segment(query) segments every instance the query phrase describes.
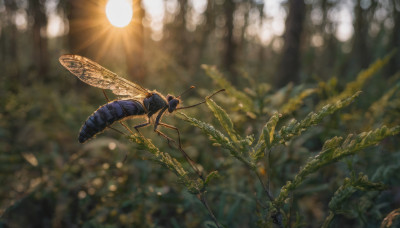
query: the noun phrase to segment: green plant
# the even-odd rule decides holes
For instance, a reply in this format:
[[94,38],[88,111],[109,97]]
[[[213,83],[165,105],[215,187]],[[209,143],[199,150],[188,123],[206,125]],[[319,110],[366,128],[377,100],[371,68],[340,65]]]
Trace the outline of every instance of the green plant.
[[[350,221],[357,227],[376,226],[380,224],[392,224],[397,214],[395,206],[391,204],[392,188],[400,182],[398,159],[400,149],[397,141],[400,129],[398,119],[398,74],[394,75],[380,96],[369,94],[368,81],[385,65],[374,63],[360,77],[355,79],[351,90],[340,91],[334,78],[328,84],[288,86],[274,92],[267,83],[256,83],[249,78],[250,87],[242,90],[231,85],[215,67],[202,66],[218,86],[225,87],[228,92],[206,100],[207,108],[201,110],[202,117],[195,116],[199,110],[189,109],[176,115],[181,121],[167,120],[181,129],[184,151],[195,157],[198,164],[189,164],[179,154],[172,141],[170,149],[161,138],[148,139],[140,134],[129,135],[128,140],[118,140],[107,136],[111,131],[85,145],[71,144],[75,152],[62,163],[59,159],[61,146],[54,145],[48,154],[37,153],[21,146],[22,158],[29,162],[39,178],[34,179],[28,194],[4,213],[14,226],[29,224],[30,217],[25,222],[18,219],[18,214],[30,214],[26,211],[32,204],[45,205],[55,212],[52,224],[58,224],[64,221],[88,227],[107,225],[111,227],[127,226],[146,227],[165,223],[176,226],[198,227],[202,225],[210,227],[270,227],[278,225],[282,227],[300,227],[306,224],[310,227],[343,225]],[[74,123],[67,130],[74,136],[80,119],[87,116],[72,105],[74,97],[46,97],[45,107],[55,107],[58,114],[46,110],[39,120],[56,119],[63,113],[68,113],[61,122]],[[9,100],[6,107],[11,114],[14,109],[32,119],[36,114],[35,102],[31,102],[27,112],[20,101],[35,94],[28,90]],[[54,162],[54,169],[50,172],[40,168],[44,162]],[[131,152],[124,164],[116,151]],[[315,215],[307,217],[316,202],[321,205]],[[40,216],[49,216],[44,207],[40,206]],[[49,127],[45,132],[54,132],[53,125],[41,124]],[[203,171],[200,175],[192,170],[192,165]],[[89,113],[94,108],[83,102]],[[170,184],[177,180],[179,185]]]
[[[269,173],[265,181],[260,173],[260,168],[265,167],[272,169],[270,156],[279,146],[288,147],[296,137],[300,137],[314,126],[321,124],[326,117],[334,115],[347,107],[361,95],[360,89],[368,78],[385,64],[394,53],[390,53],[383,61],[379,60],[368,69],[362,72],[354,82],[348,84],[343,92],[322,102],[318,111],[308,113],[303,119],[299,120],[285,118],[291,113],[299,109],[306,98],[315,93],[317,89],[307,89],[292,98],[280,109],[281,113],[277,112],[273,113],[263,127],[257,141],[253,135],[242,136],[236,129],[234,124],[225,110],[210,99],[206,99],[207,105],[214,115],[220,125],[225,131],[226,135],[213,125],[189,116],[183,113],[178,113],[179,117],[199,129],[210,138],[214,146],[218,146],[228,151],[230,155],[242,163],[259,181],[264,193],[264,210],[260,215],[259,226],[269,226],[273,223],[283,226],[298,226],[300,222],[291,225],[290,208],[292,193],[305,183],[308,177],[331,164],[335,163],[377,144],[387,137],[396,135],[400,133],[400,126],[389,127],[383,126],[368,131],[355,134],[349,134],[345,137],[338,136],[325,140],[319,153],[309,158],[292,179],[282,186],[275,198],[270,189],[270,178]],[[168,154],[161,152],[150,141],[134,134],[131,139],[143,149],[152,153],[153,159],[177,175],[180,181],[190,193],[197,195],[209,212],[217,227],[221,227],[205,199],[205,194],[212,179],[219,176],[217,171],[210,172],[206,178],[196,177],[190,177],[190,172],[186,170],[182,164]],[[385,189],[385,185],[368,181],[368,175],[360,174],[357,178],[354,174],[349,178],[345,178],[344,182],[338,189],[330,201],[329,206],[330,212],[324,223],[324,227],[328,227],[336,213],[344,213],[339,207],[345,200],[357,191],[381,191]],[[207,73],[212,78],[221,86],[225,87],[229,95],[235,97],[234,102],[239,104],[244,112],[251,118],[264,115],[263,108],[256,108],[253,99],[232,86],[215,67],[203,66]],[[394,94],[396,87],[384,95],[381,99],[387,103],[388,98]]]

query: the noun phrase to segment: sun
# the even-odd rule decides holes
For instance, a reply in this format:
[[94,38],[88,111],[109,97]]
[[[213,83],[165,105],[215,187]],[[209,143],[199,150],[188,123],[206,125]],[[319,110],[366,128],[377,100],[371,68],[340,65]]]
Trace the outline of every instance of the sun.
[[130,0],[109,0],[106,5],[106,14],[108,19],[113,26],[117,27],[121,27],[121,28],[126,26],[131,22],[133,14],[132,3]]

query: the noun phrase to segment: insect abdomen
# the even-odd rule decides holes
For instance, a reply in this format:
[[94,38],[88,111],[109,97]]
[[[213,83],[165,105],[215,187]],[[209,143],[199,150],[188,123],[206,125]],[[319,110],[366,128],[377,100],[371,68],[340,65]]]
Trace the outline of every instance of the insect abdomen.
[[117,100],[108,103],[102,106],[93,113],[86,121],[82,127],[79,136],[79,142],[83,143],[98,133],[103,131],[106,127],[112,124],[116,121],[118,121],[129,116],[140,115],[145,115],[145,110],[141,103],[135,100]]

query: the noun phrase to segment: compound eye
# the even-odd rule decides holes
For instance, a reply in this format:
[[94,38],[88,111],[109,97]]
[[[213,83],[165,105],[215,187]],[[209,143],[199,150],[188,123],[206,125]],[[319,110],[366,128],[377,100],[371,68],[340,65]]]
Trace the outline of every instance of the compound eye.
[[168,102],[172,100],[173,98],[174,97],[170,95],[166,95],[168,96],[166,97]]

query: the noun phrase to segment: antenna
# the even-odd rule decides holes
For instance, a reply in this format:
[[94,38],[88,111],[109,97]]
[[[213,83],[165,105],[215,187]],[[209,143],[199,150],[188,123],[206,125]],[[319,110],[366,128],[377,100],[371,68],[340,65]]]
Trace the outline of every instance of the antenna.
[[184,94],[190,91],[190,90],[195,88],[196,87],[192,85],[192,86],[183,92],[177,97],[178,99]]
[[215,95],[221,92],[225,91],[225,89],[220,89],[222,90],[219,90],[208,96],[207,96],[205,100],[197,104],[185,107],[181,107],[176,109],[177,110],[191,108],[197,106],[206,102],[206,99],[209,99]]

